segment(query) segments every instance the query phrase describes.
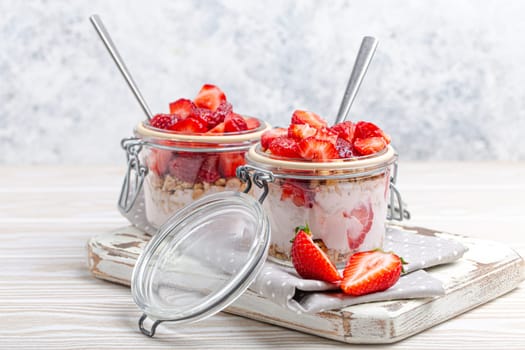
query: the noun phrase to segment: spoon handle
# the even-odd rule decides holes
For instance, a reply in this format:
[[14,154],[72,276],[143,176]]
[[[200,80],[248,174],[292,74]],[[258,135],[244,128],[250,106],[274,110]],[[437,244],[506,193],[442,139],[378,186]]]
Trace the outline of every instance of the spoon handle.
[[151,111],[137,86],[119,53],[109,34],[106,29],[101,19],[98,15],[93,15],[89,18],[92,23],[94,27],[104,44],[120,71],[146,115],[148,119],[152,119],[153,115]]
[[363,39],[346,88],[337,116],[335,124],[339,123],[345,120],[348,114],[352,104],[357,94],[359,88],[374,54],[378,44],[378,40],[373,37],[366,36]]

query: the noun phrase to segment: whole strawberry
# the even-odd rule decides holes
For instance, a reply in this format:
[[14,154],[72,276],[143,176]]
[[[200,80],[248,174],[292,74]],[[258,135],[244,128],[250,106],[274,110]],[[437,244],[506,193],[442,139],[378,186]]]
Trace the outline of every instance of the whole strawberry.
[[385,290],[394,285],[398,280],[402,271],[403,259],[393,253],[387,253],[380,250],[372,250],[374,251],[360,252],[356,253],[351,256],[343,273],[343,278],[340,287],[344,293],[356,296],[362,295]]
[[296,235],[293,243],[291,252],[292,262],[298,274],[305,279],[312,279],[324,281],[332,283],[336,283],[341,280],[341,276],[333,263],[329,259],[327,255],[314,243],[308,226],[296,228]]

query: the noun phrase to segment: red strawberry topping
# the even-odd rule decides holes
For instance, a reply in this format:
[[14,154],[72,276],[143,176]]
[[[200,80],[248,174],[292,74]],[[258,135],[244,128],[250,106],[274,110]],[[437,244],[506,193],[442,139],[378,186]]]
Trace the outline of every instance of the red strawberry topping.
[[293,112],[291,123],[294,124],[307,124],[314,128],[319,129],[327,126],[327,122],[318,115],[312,112],[299,110]]
[[362,252],[357,253],[351,256],[343,273],[343,279],[340,286],[344,293],[356,296],[362,295],[385,290],[391,287],[398,281],[401,274],[403,261],[400,257],[392,253],[386,253],[375,249],[374,251]]
[[370,137],[363,139],[357,138],[354,140],[353,147],[357,155],[363,156],[373,154],[378,152],[384,149],[387,145],[387,144],[383,137]]
[[314,139],[327,141],[335,145],[338,137],[338,134],[331,130],[327,128],[322,128],[317,131],[317,132]]
[[317,132],[317,129],[310,126],[311,125],[305,124],[291,124],[288,129],[288,136],[295,139],[300,141],[300,140],[313,136],[315,136]]
[[270,144],[268,148],[273,155],[290,158],[300,158],[299,150],[297,141],[289,137],[282,136],[274,139]]
[[380,137],[384,139],[386,144],[390,144],[390,137],[381,129],[376,125],[370,122],[360,121],[355,124],[355,139],[364,139],[372,137]]
[[178,100],[169,104],[170,112],[171,114],[175,114],[182,118],[183,119],[194,116],[198,115],[197,107],[195,105],[191,100],[185,99],[178,99]]
[[332,127],[331,130],[338,134],[339,138],[341,138],[351,143],[353,142],[355,130],[355,124],[354,124],[350,121],[344,121]]
[[202,133],[207,131],[208,129],[206,124],[201,119],[193,118],[195,117],[190,117],[177,122],[172,128],[172,130],[184,133]]
[[224,122],[221,122],[207,132],[207,134],[221,134],[225,132],[225,126]]
[[340,158],[349,158],[353,156],[352,148],[352,144],[346,140],[340,137],[338,137],[336,143],[336,148],[338,152]]
[[224,93],[217,86],[209,84],[205,84],[201,89],[198,94],[194,101],[197,107],[204,108],[214,111],[218,108],[221,103],[226,101],[226,97]]
[[246,122],[243,117],[239,115],[234,113],[230,113],[224,120],[225,130],[225,132],[237,132],[244,131],[248,129]]
[[156,114],[149,122],[151,126],[159,129],[170,130],[174,127],[173,126],[181,119],[176,115],[168,114]]
[[328,257],[313,241],[308,227],[295,229],[298,231],[293,242],[291,253],[292,262],[297,272],[302,278],[319,280],[332,283],[336,283],[341,280],[341,276],[334,264],[330,261]]
[[282,136],[287,136],[288,134],[288,130],[284,128],[273,128],[263,133],[261,137],[261,146],[263,151],[267,150],[271,142],[276,138]]
[[309,160],[321,161],[333,159],[337,159],[339,156],[338,152],[335,146],[329,141],[316,139],[316,137],[310,137],[302,140],[299,144],[299,152],[302,158]]
[[244,118],[247,125],[248,130],[251,130],[256,129],[260,127],[260,123],[258,119],[250,117]]
[[360,247],[367,235],[370,230],[373,222],[374,215],[371,202],[366,203],[368,204],[361,203],[356,207],[349,212],[343,212],[344,217],[350,220],[350,226],[347,230],[347,241],[350,249],[354,250]]

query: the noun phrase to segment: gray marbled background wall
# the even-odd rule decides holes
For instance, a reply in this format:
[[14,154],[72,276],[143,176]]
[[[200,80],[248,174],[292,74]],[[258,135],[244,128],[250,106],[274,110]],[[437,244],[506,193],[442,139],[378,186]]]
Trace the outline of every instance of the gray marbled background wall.
[[0,164],[58,163],[104,163],[123,164],[124,155],[119,146],[119,139],[130,135],[134,125],[143,115],[88,21],[89,14],[97,13],[101,15],[152,108],[158,112],[166,110],[168,102],[182,96],[193,97],[204,82],[214,83],[223,88],[238,111],[268,119],[273,124],[285,124],[294,108],[308,109],[330,118],[335,115],[361,39],[365,34],[379,37],[380,45],[351,113],[351,119],[367,119],[377,123],[390,133],[403,159],[465,160],[525,160],[525,147],[521,141],[525,131],[525,2],[477,0],[453,1],[151,1],[38,1],[0,0]]

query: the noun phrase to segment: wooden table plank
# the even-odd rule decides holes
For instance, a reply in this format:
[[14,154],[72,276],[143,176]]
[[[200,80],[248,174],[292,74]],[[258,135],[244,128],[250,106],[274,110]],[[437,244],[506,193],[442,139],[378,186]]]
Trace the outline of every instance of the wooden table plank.
[[[247,319],[222,313],[197,324],[185,326],[173,332],[162,332],[154,339],[147,338],[138,332],[136,322],[139,313],[131,298],[129,289],[97,280],[89,275],[86,264],[86,242],[96,231],[101,233],[126,224],[116,209],[116,200],[123,173],[123,167],[0,167],[0,263],[3,269],[0,275],[0,312],[4,321],[0,331],[0,349],[163,349],[174,348],[247,349],[290,348],[299,346],[306,349],[347,348],[347,345]],[[499,240],[525,255],[525,223],[523,198],[525,193],[525,163],[487,163],[401,163],[399,185],[415,219],[410,223],[465,234],[477,238]],[[391,349],[522,349],[525,342],[525,290],[523,284],[509,294],[422,333],[387,347]],[[380,346],[351,346],[356,349],[384,348]]]

